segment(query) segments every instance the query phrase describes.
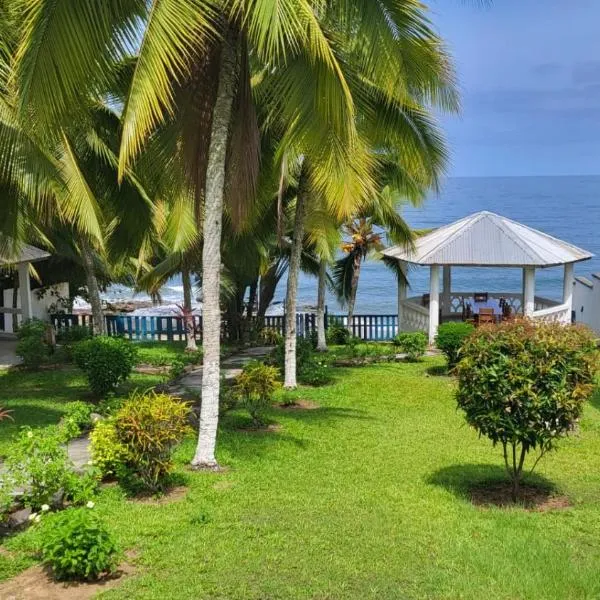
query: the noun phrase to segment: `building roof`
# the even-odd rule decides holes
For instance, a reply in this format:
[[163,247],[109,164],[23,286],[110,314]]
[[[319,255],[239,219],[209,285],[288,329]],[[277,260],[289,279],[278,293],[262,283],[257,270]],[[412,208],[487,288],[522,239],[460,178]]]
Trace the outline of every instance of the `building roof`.
[[17,252],[11,252],[9,249],[7,254],[6,252],[6,248],[0,245],[0,265],[15,265],[23,263],[40,261],[50,257],[49,253],[36,247],[25,244],[22,244]]
[[413,250],[407,249],[403,246],[392,247],[384,251],[384,255],[403,261],[424,265],[494,266],[513,267],[531,266],[546,267],[581,261],[591,258],[592,254],[582,249],[509,219],[487,211],[482,211],[466,217],[452,224],[441,227],[417,239]]

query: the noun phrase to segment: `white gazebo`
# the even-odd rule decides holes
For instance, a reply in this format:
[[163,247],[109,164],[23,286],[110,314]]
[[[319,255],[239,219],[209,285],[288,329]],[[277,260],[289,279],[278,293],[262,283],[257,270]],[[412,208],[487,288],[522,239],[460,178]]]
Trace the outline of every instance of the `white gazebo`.
[[24,320],[30,319],[34,316],[31,290],[30,275],[30,267],[32,263],[46,259],[51,256],[47,252],[33,246],[27,245],[22,245],[17,253],[0,254],[0,268],[10,267],[17,269],[19,284],[19,290],[20,308],[4,307],[0,305],[0,313],[17,314]]
[[[412,250],[399,245],[383,252],[388,257],[398,260],[406,274],[406,263],[430,266],[430,287],[428,299],[422,296],[407,298],[407,282],[399,280],[398,289],[398,331],[422,330],[428,333],[430,343],[434,342],[440,320],[457,320],[465,313],[465,303],[476,295],[473,291],[454,292],[451,287],[451,266],[472,267],[522,268],[523,272],[522,293],[489,293],[488,296],[509,305],[513,314],[520,314],[535,319],[571,323],[574,263],[592,258],[592,254],[568,243],[494,213],[483,211],[464,218],[452,224],[440,228],[417,239]],[[564,265],[563,299],[561,303],[535,296],[535,270],[552,266]],[[440,270],[443,282],[440,296]]]

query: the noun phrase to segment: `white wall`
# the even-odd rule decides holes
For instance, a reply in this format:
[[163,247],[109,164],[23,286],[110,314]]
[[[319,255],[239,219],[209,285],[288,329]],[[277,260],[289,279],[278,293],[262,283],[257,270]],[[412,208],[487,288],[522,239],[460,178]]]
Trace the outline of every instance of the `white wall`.
[[575,277],[573,300],[573,308],[576,323],[581,323],[586,325],[595,331],[600,334],[600,274],[596,273],[588,277]]
[[[44,320],[48,319],[48,309],[54,304],[56,304],[59,298],[69,298],[69,283],[62,283],[31,291],[33,316],[40,319]],[[0,331],[8,333],[12,333],[12,314],[8,313],[4,313],[4,330],[0,326]],[[12,307],[13,293],[12,289],[3,290],[4,298],[3,306],[7,308]],[[20,308],[20,296],[18,293],[17,307]]]

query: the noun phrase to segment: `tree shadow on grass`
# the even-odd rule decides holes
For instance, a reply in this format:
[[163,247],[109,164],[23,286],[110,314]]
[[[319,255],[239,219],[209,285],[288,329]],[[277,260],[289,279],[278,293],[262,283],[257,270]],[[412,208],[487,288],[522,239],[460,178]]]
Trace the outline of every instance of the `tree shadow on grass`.
[[442,365],[434,365],[430,366],[426,369],[426,373],[431,376],[439,377],[443,376],[448,377],[452,376],[446,364]]
[[[431,475],[426,479],[427,483],[442,487],[451,492],[457,497],[477,505],[513,506],[510,496],[510,483],[506,470],[497,465],[487,464],[461,464],[442,468]],[[535,473],[524,476],[521,487],[523,491],[520,503],[526,507],[544,510],[556,497],[557,490],[555,484],[541,475]],[[565,503],[561,496],[561,505]]]
[[[361,409],[341,407],[322,406],[308,410],[291,410],[284,413],[286,418],[290,418],[306,422],[313,423],[317,422],[327,424],[340,419],[373,420],[373,417],[369,416],[367,412]],[[281,409],[278,414],[282,414]]]

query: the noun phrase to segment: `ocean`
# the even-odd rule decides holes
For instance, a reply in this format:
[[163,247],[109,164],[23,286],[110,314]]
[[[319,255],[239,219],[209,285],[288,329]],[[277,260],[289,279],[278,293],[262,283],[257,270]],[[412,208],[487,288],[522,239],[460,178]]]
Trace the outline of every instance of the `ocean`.
[[[439,193],[431,196],[418,208],[408,206],[402,210],[406,220],[415,228],[433,228],[448,224],[475,212],[488,210],[512,219],[574,244],[595,254],[591,260],[576,264],[575,275],[587,275],[600,270],[600,176],[559,176],[553,177],[505,177],[449,178],[443,183]],[[393,274],[377,259],[368,259],[362,266],[357,297],[356,313],[396,313],[397,286]],[[520,291],[522,278],[521,269],[481,268],[453,268],[452,289],[458,291]],[[536,271],[536,295],[559,300],[562,294],[562,266]],[[408,274],[412,294],[418,295],[428,290],[429,268],[413,267]],[[299,290],[299,302],[303,305],[315,305],[317,292],[315,278],[301,274]],[[181,281],[175,278],[164,290],[163,297],[166,303],[181,302]],[[125,288],[116,288],[107,293],[108,298],[131,298],[131,292]],[[280,284],[275,297],[274,313],[279,308],[285,295],[285,278]],[[343,311],[333,295],[328,294],[327,303],[330,312]]]

